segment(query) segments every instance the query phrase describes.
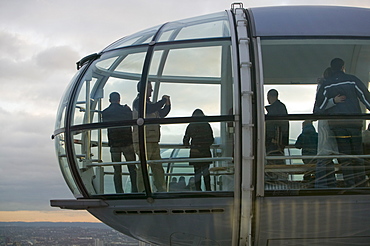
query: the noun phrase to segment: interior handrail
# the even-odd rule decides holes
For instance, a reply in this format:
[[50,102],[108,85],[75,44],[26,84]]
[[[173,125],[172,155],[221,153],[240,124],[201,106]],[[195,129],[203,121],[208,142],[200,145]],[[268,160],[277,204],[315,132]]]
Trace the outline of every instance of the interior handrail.
[[[169,159],[153,160],[147,160],[148,165],[149,164],[160,164],[164,163],[185,162],[195,162],[216,161],[233,161],[233,157],[214,157],[212,158],[173,158]],[[109,166],[124,165],[139,164],[142,162],[138,161],[129,161],[125,162],[103,162],[87,164],[87,167],[96,167]]]
[[297,159],[327,159],[346,158],[370,158],[370,155],[341,155],[337,154],[335,155],[318,155],[312,156],[302,155],[284,156],[266,156],[265,159],[268,160],[278,160]]

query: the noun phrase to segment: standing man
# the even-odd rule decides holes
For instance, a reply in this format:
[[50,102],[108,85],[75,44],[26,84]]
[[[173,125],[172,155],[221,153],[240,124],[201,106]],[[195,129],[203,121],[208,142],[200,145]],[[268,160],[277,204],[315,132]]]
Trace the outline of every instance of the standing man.
[[[363,113],[360,106],[359,101],[363,103],[366,108],[370,110],[370,93],[364,84],[356,76],[344,73],[344,61],[339,58],[334,58],[331,62],[332,75],[324,81],[317,94],[314,110],[315,113],[330,115],[344,115],[359,114]],[[329,126],[332,131],[333,136],[336,140],[340,154],[351,155],[359,155],[363,154],[361,130],[362,130],[363,120],[329,120]],[[343,178],[347,187],[356,186],[362,186],[366,180],[362,158],[338,158],[338,162],[343,166]],[[334,100],[335,106],[327,108],[327,103]],[[335,97],[342,97],[340,103],[336,102]]]
[[[134,150],[133,146],[132,135],[132,128],[129,126],[126,127],[108,128],[108,144],[110,147],[111,158],[112,162],[121,162],[121,158],[122,152],[125,157],[126,161],[135,161],[136,159]],[[112,92],[109,97],[110,105],[109,107],[102,111],[102,117],[104,122],[120,121],[125,120],[132,120],[132,112],[129,106],[120,104],[120,94],[117,92]],[[114,165],[114,181],[116,193],[124,193],[122,185],[122,165]],[[131,186],[131,192],[137,192],[136,171],[136,166],[132,164],[127,166],[130,174]]]
[[[284,156],[284,150],[285,146],[289,144],[289,121],[283,120],[275,120],[271,121],[266,121],[266,156]],[[267,111],[267,116],[284,116],[288,114],[285,104],[281,102],[278,98],[278,91],[274,89],[270,89],[267,94],[267,98],[269,105],[265,107]],[[277,180],[275,179],[286,180],[287,178],[287,173],[282,173],[276,174],[272,173],[267,175],[270,179]],[[269,160],[266,164],[273,165],[284,165],[286,161],[282,160]]]
[[[171,109],[170,95],[163,95],[161,100],[155,103],[150,101],[151,96],[153,91],[151,82],[149,80],[147,85],[146,100],[146,111],[145,118],[163,118],[167,116]],[[147,159],[150,160],[161,160],[159,143],[160,139],[160,125],[156,124],[151,125],[146,125],[145,128]],[[158,192],[162,192],[166,191],[164,172],[163,167],[161,163],[155,164],[150,164],[150,166],[153,176],[155,186]],[[134,127],[133,136],[134,148],[136,153],[140,156],[139,151],[138,127]],[[140,164],[137,173],[139,191],[142,192],[144,188],[143,178],[141,168]],[[138,118],[138,114],[139,98],[140,94],[139,93],[133,102],[133,114],[134,118]],[[140,86],[140,81],[137,85],[138,93]]]
[[[278,120],[280,121],[273,120],[275,121],[266,121],[266,149],[267,155],[284,155],[284,150],[285,146],[289,144],[289,122],[284,120]],[[278,91],[274,89],[270,89],[267,94],[267,99],[270,105],[265,107],[267,111],[267,116],[284,116],[288,114],[285,104],[281,102],[278,98]]]

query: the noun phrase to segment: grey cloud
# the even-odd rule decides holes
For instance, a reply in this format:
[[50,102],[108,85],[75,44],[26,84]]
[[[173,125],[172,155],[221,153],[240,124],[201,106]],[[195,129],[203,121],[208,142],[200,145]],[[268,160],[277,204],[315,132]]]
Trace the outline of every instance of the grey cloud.
[[17,81],[17,79],[23,78],[27,81],[28,81],[33,78],[38,79],[39,79],[41,74],[34,64],[30,60],[26,61],[17,61],[12,59],[6,58],[0,58],[0,79],[10,81],[12,81],[14,87],[14,81]]
[[[12,39],[7,42],[0,40],[0,48],[2,42],[5,46],[9,46],[10,51],[4,52],[0,52],[0,79],[8,82],[12,82],[12,88],[17,84],[29,84],[31,80],[33,85],[39,83],[50,76],[60,73],[70,72],[70,76],[75,68],[75,61],[79,60],[80,55],[72,48],[68,46],[56,46],[42,49],[37,45],[33,45],[34,54],[26,53],[22,56],[18,55],[18,56],[11,57],[6,53],[15,53],[19,50],[22,49],[21,44],[12,43]],[[1,86],[6,86],[6,83],[1,83]],[[5,33],[0,32],[0,36]]]
[[[2,186],[0,189],[0,194],[2,194],[2,198],[0,201],[0,210],[3,211],[30,210],[44,210],[48,211],[56,209],[51,207],[50,206],[50,199],[69,199],[73,198],[67,186],[63,181],[63,179],[60,174],[60,177],[54,177],[54,180],[49,182],[40,182],[38,183],[33,180],[30,180],[26,178],[18,182],[20,185],[12,184],[5,187]],[[43,176],[47,176],[46,172]],[[55,173],[59,170],[54,170]],[[42,178],[38,179],[42,181]]]
[[49,204],[49,200],[58,194],[57,198],[68,198],[72,197],[63,179],[55,156],[54,143],[50,138],[53,128],[54,122],[54,118],[47,115],[42,115],[32,114],[25,112],[9,112],[0,107],[0,117],[2,120],[2,126],[0,129],[0,135],[3,136],[0,140],[1,149],[0,150],[0,193],[2,197],[0,201],[0,210],[50,210]]
[[66,46],[45,48],[35,55],[31,57],[16,60],[8,57],[0,57],[0,90],[5,92],[0,101],[9,104],[26,104],[27,106],[34,105],[34,109],[38,107],[44,112],[50,110],[56,111],[58,103],[62,94],[73,75],[76,71],[75,62],[79,59],[79,55],[73,48]]
[[23,59],[29,44],[21,35],[4,31],[0,31],[0,52],[1,56],[5,56],[10,58],[11,59],[15,60],[16,59]]
[[36,55],[34,61],[35,59],[36,64],[43,70],[47,70],[51,71],[58,70],[65,70],[69,71],[73,68],[75,68],[75,64],[70,61],[77,61],[80,57],[78,53],[75,50],[68,46],[58,46],[56,47],[52,47],[42,51]]
[[[41,144],[46,142],[40,137],[46,134],[50,134],[53,128],[54,124],[54,118],[47,114],[38,114],[38,112],[26,112],[22,111],[10,112],[3,108],[0,112],[0,117],[2,120],[2,127],[0,128],[0,132],[2,136],[7,136],[11,135],[14,138],[0,138],[0,143],[3,142],[3,146],[12,145],[16,145],[21,147],[25,144],[36,144],[43,147],[45,147]],[[34,142],[41,139],[41,143]]]

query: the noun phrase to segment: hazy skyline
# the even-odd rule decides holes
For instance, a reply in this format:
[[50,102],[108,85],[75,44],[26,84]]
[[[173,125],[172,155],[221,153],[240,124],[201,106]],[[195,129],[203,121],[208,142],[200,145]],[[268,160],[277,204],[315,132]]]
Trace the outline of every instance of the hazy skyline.
[[[107,1],[91,0],[74,1],[70,0],[33,0],[25,1],[0,1],[0,87],[2,94],[0,101],[1,136],[0,163],[0,221],[87,221],[92,222],[97,220],[85,211],[70,211],[50,207],[49,199],[70,199],[74,198],[66,185],[59,168],[54,148],[54,142],[50,138],[54,130],[55,118],[60,99],[63,93],[76,71],[76,61],[89,54],[98,52],[111,43],[120,38],[150,27],[170,21],[221,11],[229,8],[233,1],[217,0],[197,1],[151,0],[138,1],[130,0],[111,0]],[[301,1],[275,0],[244,0],[244,7],[297,4],[322,5],[336,5],[370,7],[369,0],[322,0]]]

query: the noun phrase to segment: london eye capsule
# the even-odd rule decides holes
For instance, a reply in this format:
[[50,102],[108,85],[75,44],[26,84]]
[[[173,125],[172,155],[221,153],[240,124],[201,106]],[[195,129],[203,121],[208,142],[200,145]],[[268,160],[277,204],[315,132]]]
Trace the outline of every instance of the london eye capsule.
[[[90,55],[77,62],[77,72],[66,90],[59,107],[54,135],[57,156],[63,175],[76,200],[52,200],[50,205],[61,208],[86,210],[109,226],[125,234],[145,242],[161,245],[334,245],[341,243],[365,245],[370,241],[370,193],[366,163],[370,160],[369,152],[361,147],[355,152],[347,152],[338,136],[334,134],[338,152],[322,152],[323,133],[328,133],[321,127],[324,122],[333,128],[335,122],[347,121],[345,129],[356,128],[360,133],[369,123],[370,117],[366,110],[370,108],[368,90],[370,66],[370,9],[332,6],[292,6],[266,7],[245,9],[241,4],[233,4],[231,10],[167,23],[144,30],[116,41],[98,53]],[[321,92],[316,84],[334,57],[345,61],[346,73],[356,76],[356,90],[358,109],[350,114],[342,112],[314,114],[312,109]],[[295,148],[295,143],[302,130],[301,124],[308,121],[318,136],[319,147],[308,153]],[[287,114],[266,114],[265,105],[270,111],[274,101],[265,101],[266,93],[271,89],[277,90],[276,99],[286,104]],[[332,107],[341,107],[350,100],[349,88],[341,93],[345,98],[341,105],[333,103]],[[342,139],[350,139],[352,144],[361,140],[358,135],[346,136]],[[285,132],[281,125],[282,121],[289,125]],[[336,97],[325,94],[328,102]]]

